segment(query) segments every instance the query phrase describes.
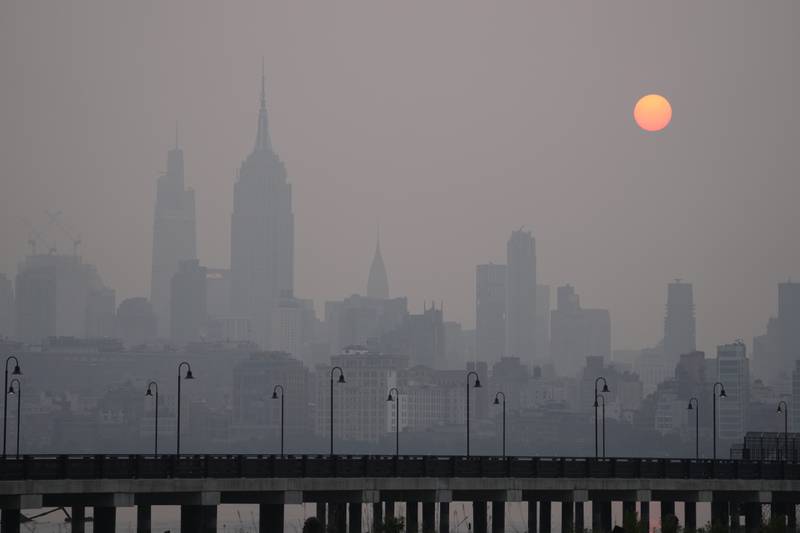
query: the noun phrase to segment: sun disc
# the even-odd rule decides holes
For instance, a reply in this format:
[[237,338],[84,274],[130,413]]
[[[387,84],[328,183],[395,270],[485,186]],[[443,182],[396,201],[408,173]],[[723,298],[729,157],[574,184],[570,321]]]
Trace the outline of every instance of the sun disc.
[[658,94],[649,94],[639,99],[634,108],[634,117],[635,121],[640,128],[649,132],[654,132],[662,130],[667,127],[671,120],[672,116],[672,108],[670,103],[665,97]]

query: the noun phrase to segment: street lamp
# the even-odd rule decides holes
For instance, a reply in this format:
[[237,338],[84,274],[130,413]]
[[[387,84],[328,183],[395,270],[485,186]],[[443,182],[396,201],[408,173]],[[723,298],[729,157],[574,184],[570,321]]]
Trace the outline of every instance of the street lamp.
[[[605,398],[602,394],[598,394],[595,398],[594,407],[596,412],[599,406],[602,406],[602,457],[605,458],[606,456],[606,435]],[[602,400],[598,404],[598,399]]]
[[788,406],[785,401],[781,400],[778,404],[777,413],[783,413],[784,417],[784,460],[788,460]]
[[[12,358],[14,360],[15,364],[12,375],[21,375],[21,372],[18,359],[14,355],[7,357],[5,364],[5,374],[4,391],[7,391],[9,386],[8,378],[9,372],[9,363]],[[2,454],[4,458],[6,455],[6,441],[7,419],[7,395],[4,395],[4,406],[3,439],[3,449]]]
[[[396,431],[396,447],[395,456],[398,457],[399,455],[399,407],[400,403],[399,398],[399,390],[395,387],[391,387],[388,394],[387,401],[390,402],[395,401],[395,405]],[[396,401],[392,394],[393,391],[396,397]]]
[[331,370],[330,375],[330,455],[333,456],[334,452],[334,408],[333,404],[334,376],[336,370],[339,371],[338,383],[342,384],[346,383],[342,368],[338,366],[334,366]]
[[278,392],[280,389],[281,413],[281,433],[280,431],[281,439],[280,454],[282,458],[284,455],[284,389],[282,385],[275,385],[272,395],[272,399],[278,399]]
[[[181,428],[181,385],[182,379],[189,380],[194,379],[191,368],[188,362],[184,361],[178,365],[177,388],[178,386],[177,403],[177,439],[176,454],[179,458],[180,454]],[[182,378],[181,373],[181,369],[184,365],[186,368],[186,372],[185,377]]]
[[480,388],[481,385],[478,374],[474,371],[469,371],[466,377],[467,384],[466,385],[466,418],[467,440],[466,456],[469,457],[470,455],[470,377],[473,376],[475,377],[474,388]]
[[[719,397],[723,399],[727,397],[726,392],[724,386],[721,382],[715,382],[713,386],[713,391],[712,395],[713,399],[713,460],[716,460],[717,456],[716,450],[717,436],[717,394],[719,394]],[[717,386],[721,387],[719,393],[717,393]]]
[[151,381],[147,387],[146,396],[154,397],[153,396],[152,388],[155,388],[155,414],[154,437],[154,454],[157,458],[158,454],[158,414],[159,396],[158,385],[156,381]]
[[696,442],[696,459],[700,459],[699,448],[699,401],[697,397],[692,397],[689,401],[687,408],[687,410],[695,410]]
[[494,405],[500,405],[499,397],[502,397],[502,455],[505,459],[506,453],[506,396],[502,391],[498,391],[494,399]]
[[597,377],[594,383],[594,410],[595,432],[595,457],[597,458],[599,454],[598,447],[598,405],[597,398],[599,393],[598,390],[598,384],[601,380],[603,383],[602,393],[606,393],[610,392],[605,378],[601,376]]
[[[21,384],[19,380],[15,378],[11,380],[10,388],[6,391],[8,395],[17,395],[17,421],[16,444],[16,457],[18,460],[20,453],[20,433],[21,411]],[[17,388],[15,390],[14,385],[16,383]]]

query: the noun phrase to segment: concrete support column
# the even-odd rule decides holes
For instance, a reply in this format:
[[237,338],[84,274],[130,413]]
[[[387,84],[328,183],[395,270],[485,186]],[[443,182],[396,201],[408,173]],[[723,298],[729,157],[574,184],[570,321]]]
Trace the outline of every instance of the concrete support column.
[[561,505],[561,529],[562,533],[571,533],[575,531],[574,518],[574,507],[573,502],[568,501],[564,501]]
[[361,528],[362,522],[362,514],[361,503],[353,502],[348,504],[349,510],[349,522],[348,520],[349,533],[363,533]]
[[796,506],[793,502],[789,504],[786,504],[787,522],[787,527],[789,532],[793,532],[797,530],[797,519]]
[[729,506],[729,525],[731,533],[740,533],[741,527],[741,508],[740,504],[731,502]]
[[593,501],[592,504],[592,529],[593,533],[610,533],[611,529],[611,502]]
[[505,501],[492,501],[492,533],[505,533]]
[[323,531],[327,531],[327,525],[326,502],[316,502],[316,517],[321,524]]
[[450,506],[449,502],[440,502],[439,507],[439,533],[450,533]]
[[406,533],[419,533],[418,505],[418,501],[406,501],[406,516],[405,529]]
[[487,503],[484,501],[473,501],[473,531],[476,533],[487,533]]
[[21,513],[19,509],[2,509],[0,516],[0,530],[3,533],[19,533],[20,529]]
[[583,533],[585,527],[584,524],[584,502],[575,502],[574,507],[575,511],[574,516],[574,529],[575,533]]
[[638,517],[636,515],[636,501],[622,501],[622,514],[623,524],[632,517],[634,520],[638,521]]
[[545,500],[541,500],[539,508],[539,533],[551,533],[552,524],[551,501]]
[[759,530],[762,524],[762,507],[760,503],[749,503],[744,505],[745,525],[746,533],[758,533]]
[[[116,507],[94,507],[93,530],[106,533],[114,533],[116,530]],[[192,531],[190,528],[185,531]]]
[[347,519],[346,504],[338,503],[328,503],[328,530],[332,533],[346,533],[347,529]]
[[661,506],[661,516],[662,524],[665,517],[671,516],[675,516],[675,501],[668,501],[664,500],[660,502]]
[[383,502],[377,502],[372,504],[373,515],[372,522],[372,529],[373,533],[378,533],[383,523]]
[[81,506],[73,506],[71,509],[71,533],[85,533],[85,507]]
[[[188,531],[200,533],[216,533],[217,529],[217,505],[183,505],[181,508],[181,531]],[[97,518],[95,518],[95,526],[98,531],[113,531],[113,529],[107,530],[103,528],[98,528],[97,523]],[[94,515],[97,516],[97,508]]]
[[712,518],[712,525],[717,525],[725,527],[729,526],[729,510],[727,502],[714,501],[711,506]]
[[645,531],[650,532],[650,501],[641,501],[640,504],[640,520],[645,527]]
[[259,533],[283,533],[284,529],[284,504],[259,504]]
[[528,500],[528,533],[538,533],[538,524],[537,501],[535,500]]
[[435,533],[436,529],[436,521],[435,519],[436,507],[434,502],[424,502],[422,505],[422,533]]
[[687,501],[684,504],[684,531],[687,533],[692,533],[696,531],[697,527],[697,516],[696,503]]
[[[137,505],[137,516],[136,529],[137,533],[151,533],[151,506],[147,505]],[[74,512],[73,515],[74,518]]]
[[388,501],[386,502],[385,503],[385,516],[388,520],[388,518],[393,518],[395,515],[395,505],[394,501]]

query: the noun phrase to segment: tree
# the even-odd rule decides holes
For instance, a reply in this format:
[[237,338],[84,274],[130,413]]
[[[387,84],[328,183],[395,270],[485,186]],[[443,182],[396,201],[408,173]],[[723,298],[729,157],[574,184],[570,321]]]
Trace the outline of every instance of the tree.
[[675,515],[668,515],[662,518],[662,527],[661,529],[662,533],[680,533],[679,521]]
[[403,518],[391,517],[387,517],[384,522],[379,529],[380,533],[403,533],[405,525]]
[[311,517],[305,520],[302,530],[302,533],[324,533],[322,524],[318,518],[315,517]]

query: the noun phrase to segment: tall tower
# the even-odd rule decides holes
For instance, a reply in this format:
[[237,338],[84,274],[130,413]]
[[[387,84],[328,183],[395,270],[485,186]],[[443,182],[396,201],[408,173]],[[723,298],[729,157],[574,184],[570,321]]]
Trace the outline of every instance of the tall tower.
[[157,317],[158,333],[159,337],[167,337],[170,333],[170,285],[172,277],[178,270],[180,261],[196,259],[195,198],[193,189],[185,189],[183,151],[178,145],[177,130],[175,147],[167,153],[167,172],[158,178],[154,219],[153,247],[151,279],[151,302]]
[[683,282],[677,278],[673,283],[669,283],[668,290],[667,307],[664,330],[664,353],[667,363],[671,365],[677,364],[680,355],[693,352],[696,348],[696,334],[695,313],[692,284]]
[[388,278],[384,262],[382,257],[380,245],[380,237],[378,236],[375,250],[369,273],[367,285],[367,297],[377,299],[389,299],[389,289]]
[[476,324],[475,337],[477,360],[495,362],[505,355],[506,315],[506,291],[507,269],[506,265],[488,264],[484,264],[476,266]]
[[506,355],[518,357],[525,363],[532,363],[541,355],[536,353],[535,333],[536,329],[536,264],[535,241],[531,233],[521,229],[513,232],[507,244],[506,322]]
[[265,89],[265,81],[262,66],[261,95],[257,134],[254,149],[241,164],[234,188],[234,202],[231,229],[231,305],[233,314],[249,318],[254,341],[268,349],[271,326],[270,314],[278,299],[283,295],[293,293],[294,219],[292,208],[291,186],[288,182],[285,166],[273,149],[269,133]]

